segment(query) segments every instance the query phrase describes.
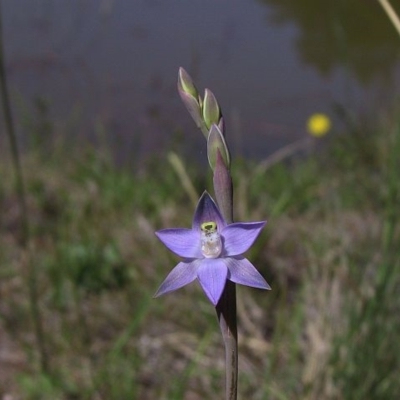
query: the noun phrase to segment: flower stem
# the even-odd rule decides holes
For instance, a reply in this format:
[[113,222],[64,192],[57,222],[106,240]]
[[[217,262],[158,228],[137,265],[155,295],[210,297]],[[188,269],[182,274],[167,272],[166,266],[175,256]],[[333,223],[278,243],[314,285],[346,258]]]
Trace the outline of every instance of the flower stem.
[[[236,300],[236,288],[233,282],[227,280],[223,293],[216,307],[217,315],[225,347],[226,371],[226,400],[237,400],[238,365],[238,350]],[[231,175],[218,149],[216,165],[213,178],[214,190],[218,205],[223,216],[228,224],[233,222],[233,192]]]
[[388,0],[378,0],[384,10],[392,23],[397,32],[400,34],[400,20],[394,9]]
[[234,283],[228,280],[222,295],[216,307],[217,314],[222,335],[225,347],[226,373],[226,400],[237,400],[238,361],[237,330],[236,307],[236,288]]

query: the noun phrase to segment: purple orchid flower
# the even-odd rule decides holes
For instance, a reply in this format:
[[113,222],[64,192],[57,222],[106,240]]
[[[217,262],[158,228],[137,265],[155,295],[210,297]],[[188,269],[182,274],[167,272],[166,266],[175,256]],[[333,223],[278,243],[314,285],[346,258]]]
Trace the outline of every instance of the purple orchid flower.
[[193,218],[192,229],[175,228],[161,230],[156,233],[157,237],[173,252],[183,258],[169,274],[159,288],[155,295],[157,297],[180,288],[198,279],[205,293],[213,305],[217,304],[223,291],[227,279],[235,283],[262,289],[270,289],[269,285],[256,269],[242,254],[249,249],[265,225],[266,221],[227,224],[223,218],[214,201],[208,193],[204,192],[199,201]]

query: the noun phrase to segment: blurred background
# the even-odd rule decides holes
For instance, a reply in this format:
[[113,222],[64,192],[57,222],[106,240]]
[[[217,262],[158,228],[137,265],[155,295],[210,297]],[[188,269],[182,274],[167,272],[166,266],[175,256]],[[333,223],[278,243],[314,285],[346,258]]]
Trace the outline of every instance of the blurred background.
[[[1,101],[11,105],[20,158],[21,180],[10,150],[6,114],[2,110],[0,122],[0,399],[110,399],[210,399],[223,397],[224,355],[214,311],[196,284],[154,301],[152,295],[178,260],[156,241],[154,230],[191,225],[193,195],[213,188],[207,168],[205,141],[181,103],[176,87],[179,66],[186,68],[200,90],[211,89],[222,108],[230,150],[233,154],[236,220],[268,220],[270,224],[248,255],[274,289],[269,293],[238,287],[240,358],[239,399],[395,399],[400,393],[400,333],[399,188],[400,114],[400,37],[378,0],[170,0],[2,0],[1,5],[3,60],[9,93]],[[322,114],[327,128],[313,128],[309,118]],[[400,0],[390,0],[395,12],[400,13]]]
[[115,156],[119,163],[132,163],[139,158],[164,152],[175,138],[184,141],[191,155],[201,159],[202,140],[195,130],[179,99],[176,89],[177,70],[181,65],[188,71],[201,89],[208,87],[217,95],[231,132],[231,150],[248,158],[261,159],[278,148],[302,136],[307,118],[315,112],[327,113],[338,125],[341,121],[336,112],[339,106],[357,115],[376,114],[394,100],[400,86],[400,55],[398,49],[398,36],[378,2],[373,0],[359,1],[238,1],[230,2],[208,0],[172,1],[73,0],[69,1],[39,0],[3,1],[4,42],[9,83],[13,94],[15,119],[24,129],[39,115],[51,123],[42,135],[57,136],[74,141],[83,137],[95,141],[104,141],[115,150]]

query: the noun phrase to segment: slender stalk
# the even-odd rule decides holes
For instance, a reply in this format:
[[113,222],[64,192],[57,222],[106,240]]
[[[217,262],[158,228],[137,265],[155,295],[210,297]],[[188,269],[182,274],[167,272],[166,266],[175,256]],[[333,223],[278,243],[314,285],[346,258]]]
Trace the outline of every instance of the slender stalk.
[[285,159],[293,155],[302,149],[306,149],[312,145],[312,138],[307,138],[305,139],[301,139],[278,149],[261,162],[257,167],[254,173],[256,175],[265,173],[268,169]]
[[398,33],[400,36],[400,19],[388,0],[378,0],[384,10]]
[[168,160],[174,169],[179,178],[183,188],[192,202],[195,207],[198,200],[198,194],[192,182],[189,177],[181,158],[174,152],[168,152]]
[[40,355],[40,364],[43,372],[49,372],[48,358],[45,346],[43,324],[38,301],[37,278],[37,272],[33,262],[30,247],[30,228],[27,207],[25,188],[20,159],[18,145],[13,120],[6,77],[4,54],[4,46],[2,20],[2,2],[0,1],[0,93],[3,106],[4,120],[6,133],[8,137],[10,145],[12,162],[15,175],[15,180],[18,200],[21,213],[21,223],[22,227],[21,238],[21,244],[25,251],[27,256],[28,274],[28,286],[30,305],[30,310],[33,321],[36,341]]
[[[225,347],[226,371],[226,400],[237,400],[238,365],[238,347],[237,324],[236,301],[236,287],[234,283],[228,280],[221,297],[216,307],[217,315]],[[216,166],[213,179],[214,189],[218,205],[227,223],[233,223],[233,192],[231,175],[228,169],[223,162],[221,154],[218,149]]]
[[225,347],[226,375],[226,400],[237,400],[238,365],[238,348],[237,344],[238,340],[237,335],[236,300],[236,287],[234,283],[228,280],[222,295],[216,307],[217,315]]

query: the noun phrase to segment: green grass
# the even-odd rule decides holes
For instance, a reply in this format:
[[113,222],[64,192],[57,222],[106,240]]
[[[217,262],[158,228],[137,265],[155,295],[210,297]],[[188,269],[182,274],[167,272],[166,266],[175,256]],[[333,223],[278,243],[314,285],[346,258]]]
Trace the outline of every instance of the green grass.
[[[193,210],[190,200],[166,157],[142,166],[133,172],[117,168],[99,151],[88,146],[67,154],[57,148],[46,158],[37,147],[23,157],[32,232],[31,245],[33,262],[38,266],[40,305],[45,323],[45,337],[52,373],[46,376],[40,372],[30,316],[26,283],[27,257],[19,242],[21,226],[11,171],[5,155],[1,158],[0,175],[1,234],[0,239],[0,337],[6,338],[4,356],[0,357],[0,396],[7,394],[26,400],[112,399],[187,400],[223,398],[224,385],[224,352],[214,311],[196,283],[162,298],[152,299],[154,291],[178,260],[157,241],[154,231],[165,227],[190,226]],[[269,293],[238,286],[239,346],[240,350],[239,399],[265,400],[320,399],[395,399],[400,392],[400,299],[400,232],[399,228],[400,206],[400,118],[396,114],[376,127],[353,126],[304,158],[276,165],[262,173],[254,174],[256,164],[248,161],[233,162],[236,220],[268,220],[268,226],[248,255],[274,289]],[[189,176],[199,194],[205,189],[211,190],[210,178],[198,173],[195,166],[186,163]]]

